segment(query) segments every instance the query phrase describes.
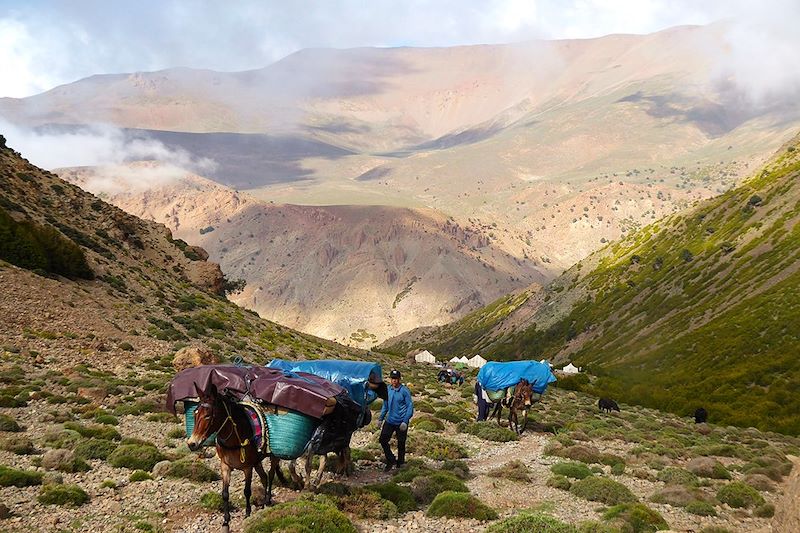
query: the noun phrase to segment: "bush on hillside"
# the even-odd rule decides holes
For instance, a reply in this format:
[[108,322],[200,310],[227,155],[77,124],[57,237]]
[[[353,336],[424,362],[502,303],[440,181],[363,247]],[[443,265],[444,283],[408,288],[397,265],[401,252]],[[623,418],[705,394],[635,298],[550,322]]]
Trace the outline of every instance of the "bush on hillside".
[[352,488],[351,493],[342,496],[336,499],[337,508],[342,511],[356,516],[360,518],[383,520],[394,518],[398,515],[398,510],[395,504],[387,499],[383,499],[377,492],[372,491],[361,488]]
[[470,470],[468,465],[462,460],[456,459],[454,460],[445,460],[442,464],[440,470],[451,474],[463,480],[466,480],[470,478]]
[[155,446],[150,445],[130,444],[123,444],[108,456],[108,461],[112,466],[128,468],[134,470],[140,470],[151,471],[154,465],[165,458]]
[[0,414],[0,431],[13,432],[18,432],[22,430],[19,425],[13,417],[4,414]]
[[524,482],[531,482],[531,471],[525,464],[518,460],[513,460],[499,467],[493,469],[487,474],[491,477],[502,478],[513,481]]
[[578,533],[578,530],[573,526],[560,521],[543,513],[523,511],[517,515],[507,518],[492,525],[486,529],[486,533],[514,533],[525,532],[548,533]]
[[4,465],[0,465],[0,486],[7,487],[11,486],[22,487],[37,485],[41,485],[43,475],[42,473],[30,470],[20,470],[8,467]]
[[584,463],[567,462],[563,463],[558,463],[551,466],[551,470],[554,474],[566,476],[566,477],[576,479],[583,479],[592,475],[591,471]]
[[415,478],[419,476],[428,475],[434,472],[432,468],[426,465],[424,461],[420,459],[412,459],[407,461],[403,469],[399,470],[392,478],[392,481],[399,483],[411,482]]
[[89,496],[82,488],[76,485],[70,485],[50,484],[42,487],[37,499],[41,503],[48,505],[58,505],[63,506],[78,507],[89,501]]
[[579,497],[592,501],[596,501],[611,505],[636,502],[636,498],[633,494],[626,486],[622,484],[607,478],[596,476],[591,476],[577,481],[571,485],[570,492]]
[[702,516],[716,516],[717,514],[715,507],[711,504],[707,502],[703,501],[695,500],[696,501],[689,502],[684,508],[687,512],[695,515]]
[[186,479],[199,482],[206,482],[219,480],[220,476],[217,472],[211,469],[202,462],[190,456],[188,456],[171,463],[165,473],[166,477]]
[[440,419],[448,421],[457,424],[464,421],[468,421],[472,419],[473,415],[462,408],[454,405],[451,405],[435,411],[435,416]]
[[468,433],[476,436],[482,439],[494,442],[503,442],[516,441],[519,437],[515,432],[507,428],[501,427],[494,423],[488,421],[486,422],[463,422],[458,425],[458,430],[463,433]]
[[658,473],[657,478],[658,480],[669,484],[692,485],[697,484],[699,478],[695,474],[684,469],[676,467],[666,467]]
[[669,529],[669,526],[662,516],[656,511],[640,503],[628,503],[614,506],[607,510],[603,517],[606,520],[623,525],[625,531],[629,531],[632,533],[648,533],[662,530]]
[[74,452],[76,456],[86,460],[96,459],[100,459],[104,460],[108,458],[111,453],[118,447],[118,444],[113,441],[95,438],[91,438],[77,444],[74,449]]
[[563,490],[569,490],[572,484],[572,482],[566,477],[562,475],[552,475],[546,483],[547,486]]
[[129,481],[133,483],[145,481],[154,479],[150,473],[143,470],[136,470],[129,475]]
[[302,499],[280,504],[257,513],[245,522],[245,533],[270,533],[279,531],[341,533],[357,533],[356,529],[346,515],[321,498],[313,500]]
[[22,436],[15,436],[0,439],[0,449],[11,452],[17,455],[31,455],[36,451],[33,442],[29,438]]
[[401,486],[393,482],[387,482],[387,483],[367,485],[365,489],[378,493],[382,498],[391,502],[396,506],[397,511],[401,514],[417,509],[416,501],[412,492],[408,487]]
[[727,484],[720,488],[717,493],[717,499],[721,502],[727,504],[731,507],[736,508],[742,508],[755,507],[765,503],[764,499],[757,490],[743,482],[735,481]]
[[409,436],[409,443],[408,450],[413,453],[421,454],[431,459],[436,460],[459,459],[467,457],[467,450],[461,445],[447,438],[431,433],[418,433]]
[[464,492],[468,492],[468,489],[464,483],[453,475],[443,472],[436,472],[429,475],[416,477],[411,484],[411,490],[416,500],[422,504],[428,504],[440,493],[445,491]]
[[430,432],[442,432],[444,429],[444,425],[442,421],[430,415],[418,415],[412,420],[411,425],[414,428]]
[[474,496],[464,492],[446,491],[437,495],[426,512],[426,515],[434,517],[469,518],[480,520],[493,520],[498,518],[497,513]]

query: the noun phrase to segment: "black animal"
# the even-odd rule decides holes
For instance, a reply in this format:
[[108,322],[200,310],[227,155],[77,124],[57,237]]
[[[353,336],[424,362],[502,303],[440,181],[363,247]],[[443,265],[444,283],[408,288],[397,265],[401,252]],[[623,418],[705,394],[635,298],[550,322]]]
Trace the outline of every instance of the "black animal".
[[701,407],[697,409],[696,410],[694,414],[695,422],[699,424],[700,423],[705,423],[707,420],[708,414],[706,410],[702,407]]
[[614,400],[606,398],[601,398],[598,403],[599,409],[601,411],[605,411],[609,413],[613,410],[620,412],[620,408]]

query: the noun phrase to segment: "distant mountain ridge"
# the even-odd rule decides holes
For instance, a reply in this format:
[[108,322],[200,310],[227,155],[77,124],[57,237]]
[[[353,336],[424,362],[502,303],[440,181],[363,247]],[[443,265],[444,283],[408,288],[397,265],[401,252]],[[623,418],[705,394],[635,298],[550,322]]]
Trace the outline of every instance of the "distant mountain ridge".
[[[800,337],[796,325],[800,323],[800,136],[796,136],[775,155],[768,164],[740,187],[646,227],[601,250],[571,268],[541,291],[514,300],[499,317],[493,306],[446,327],[409,334],[387,342],[385,347],[399,353],[414,347],[425,347],[440,355],[481,353],[490,358],[548,357],[558,362],[569,360],[598,376],[596,382],[583,385],[595,393],[685,414],[704,404],[720,421],[796,434],[800,432]],[[488,325],[481,330],[473,324]]]

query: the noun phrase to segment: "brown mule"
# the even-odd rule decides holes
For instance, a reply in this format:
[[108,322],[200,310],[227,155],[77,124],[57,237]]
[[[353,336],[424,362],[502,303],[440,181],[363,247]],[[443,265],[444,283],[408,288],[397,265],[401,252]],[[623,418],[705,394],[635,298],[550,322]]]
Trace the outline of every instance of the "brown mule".
[[[496,402],[494,409],[489,418],[497,417],[498,425],[501,425],[502,408],[504,404],[509,407],[509,428],[513,428],[516,433],[520,436],[524,431],[527,424],[527,413],[533,402],[533,392],[531,384],[523,378],[516,385],[513,397],[509,400],[501,400]],[[518,413],[522,411],[523,422],[521,428],[519,424]]]
[[270,474],[266,473],[261,463],[265,456],[258,451],[254,442],[254,435],[248,417],[241,407],[219,395],[213,384],[208,391],[198,391],[200,404],[195,412],[195,423],[192,435],[186,440],[190,450],[195,451],[212,435],[216,433],[216,451],[221,463],[222,489],[224,519],[222,529],[223,533],[228,533],[230,518],[229,493],[231,470],[243,470],[245,477],[244,493],[246,505],[245,517],[251,515],[251,485],[253,468],[258,473],[266,493],[266,505],[272,505],[272,486],[275,473],[284,485],[288,485],[279,467],[279,459],[270,456]]

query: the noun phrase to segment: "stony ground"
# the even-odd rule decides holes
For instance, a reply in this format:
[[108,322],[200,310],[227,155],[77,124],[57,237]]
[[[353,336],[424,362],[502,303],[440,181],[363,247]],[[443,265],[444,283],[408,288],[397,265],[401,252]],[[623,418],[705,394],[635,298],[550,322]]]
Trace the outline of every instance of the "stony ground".
[[[583,461],[598,476],[621,483],[651,509],[658,512],[674,531],[700,531],[712,525],[733,532],[797,531],[798,468],[791,473],[791,456],[800,453],[799,439],[747,429],[701,425],[658,412],[622,405],[622,413],[599,414],[592,398],[552,387],[532,414],[528,429],[521,439],[497,443],[511,435],[491,422],[479,427],[492,428],[479,436],[468,433],[473,410],[469,384],[461,388],[435,384],[433,370],[409,368],[404,370],[418,406],[415,425],[410,431],[410,457],[435,470],[442,467],[441,459],[463,460],[467,489],[482,502],[497,511],[500,521],[527,508],[574,526],[590,521],[616,531],[617,524],[603,520],[607,504],[588,500],[553,485],[551,466],[568,460]],[[43,473],[45,483],[77,484],[89,495],[89,501],[77,507],[42,504],[37,499],[44,486],[0,486],[0,502],[8,508],[8,516],[0,520],[0,531],[215,531],[221,524],[221,514],[200,504],[204,494],[219,492],[220,481],[198,481],[163,476],[165,462],[156,467],[151,479],[131,481],[132,468],[111,466],[110,459],[88,459],[89,471],[70,473],[63,462],[53,461],[52,450],[79,450],[79,443],[88,439],[64,429],[64,423],[73,428],[114,428],[119,434],[112,443],[153,444],[167,461],[196,457],[185,448],[180,420],[161,413],[164,386],[173,373],[167,358],[116,373],[78,366],[70,372],[34,371],[13,363],[13,354],[5,354],[0,397],[7,406],[13,397],[27,405],[0,408],[0,412],[21,425],[21,431],[0,432],[0,465]],[[497,521],[427,516],[425,503],[418,510],[377,516],[369,509],[350,509],[349,517],[360,531],[482,531]],[[384,473],[374,425],[354,434],[357,472],[343,482],[354,487],[389,481],[396,472]],[[689,513],[684,502],[656,503],[650,499],[668,486],[661,478],[666,468],[680,468],[691,480],[681,487],[710,503],[715,517]],[[715,498],[720,488],[739,479],[755,485],[765,504],[735,509]],[[235,505],[231,531],[244,531],[242,476],[236,472],[230,491]],[[526,470],[530,479],[521,481],[489,475],[513,461],[521,462],[511,472]],[[275,488],[276,502],[290,501],[307,495],[282,487]],[[217,471],[218,461],[210,449],[194,459]],[[424,419],[442,420],[443,431],[425,431]],[[10,444],[30,440],[31,448],[17,455]],[[703,462],[719,465],[713,477],[702,474]]]

